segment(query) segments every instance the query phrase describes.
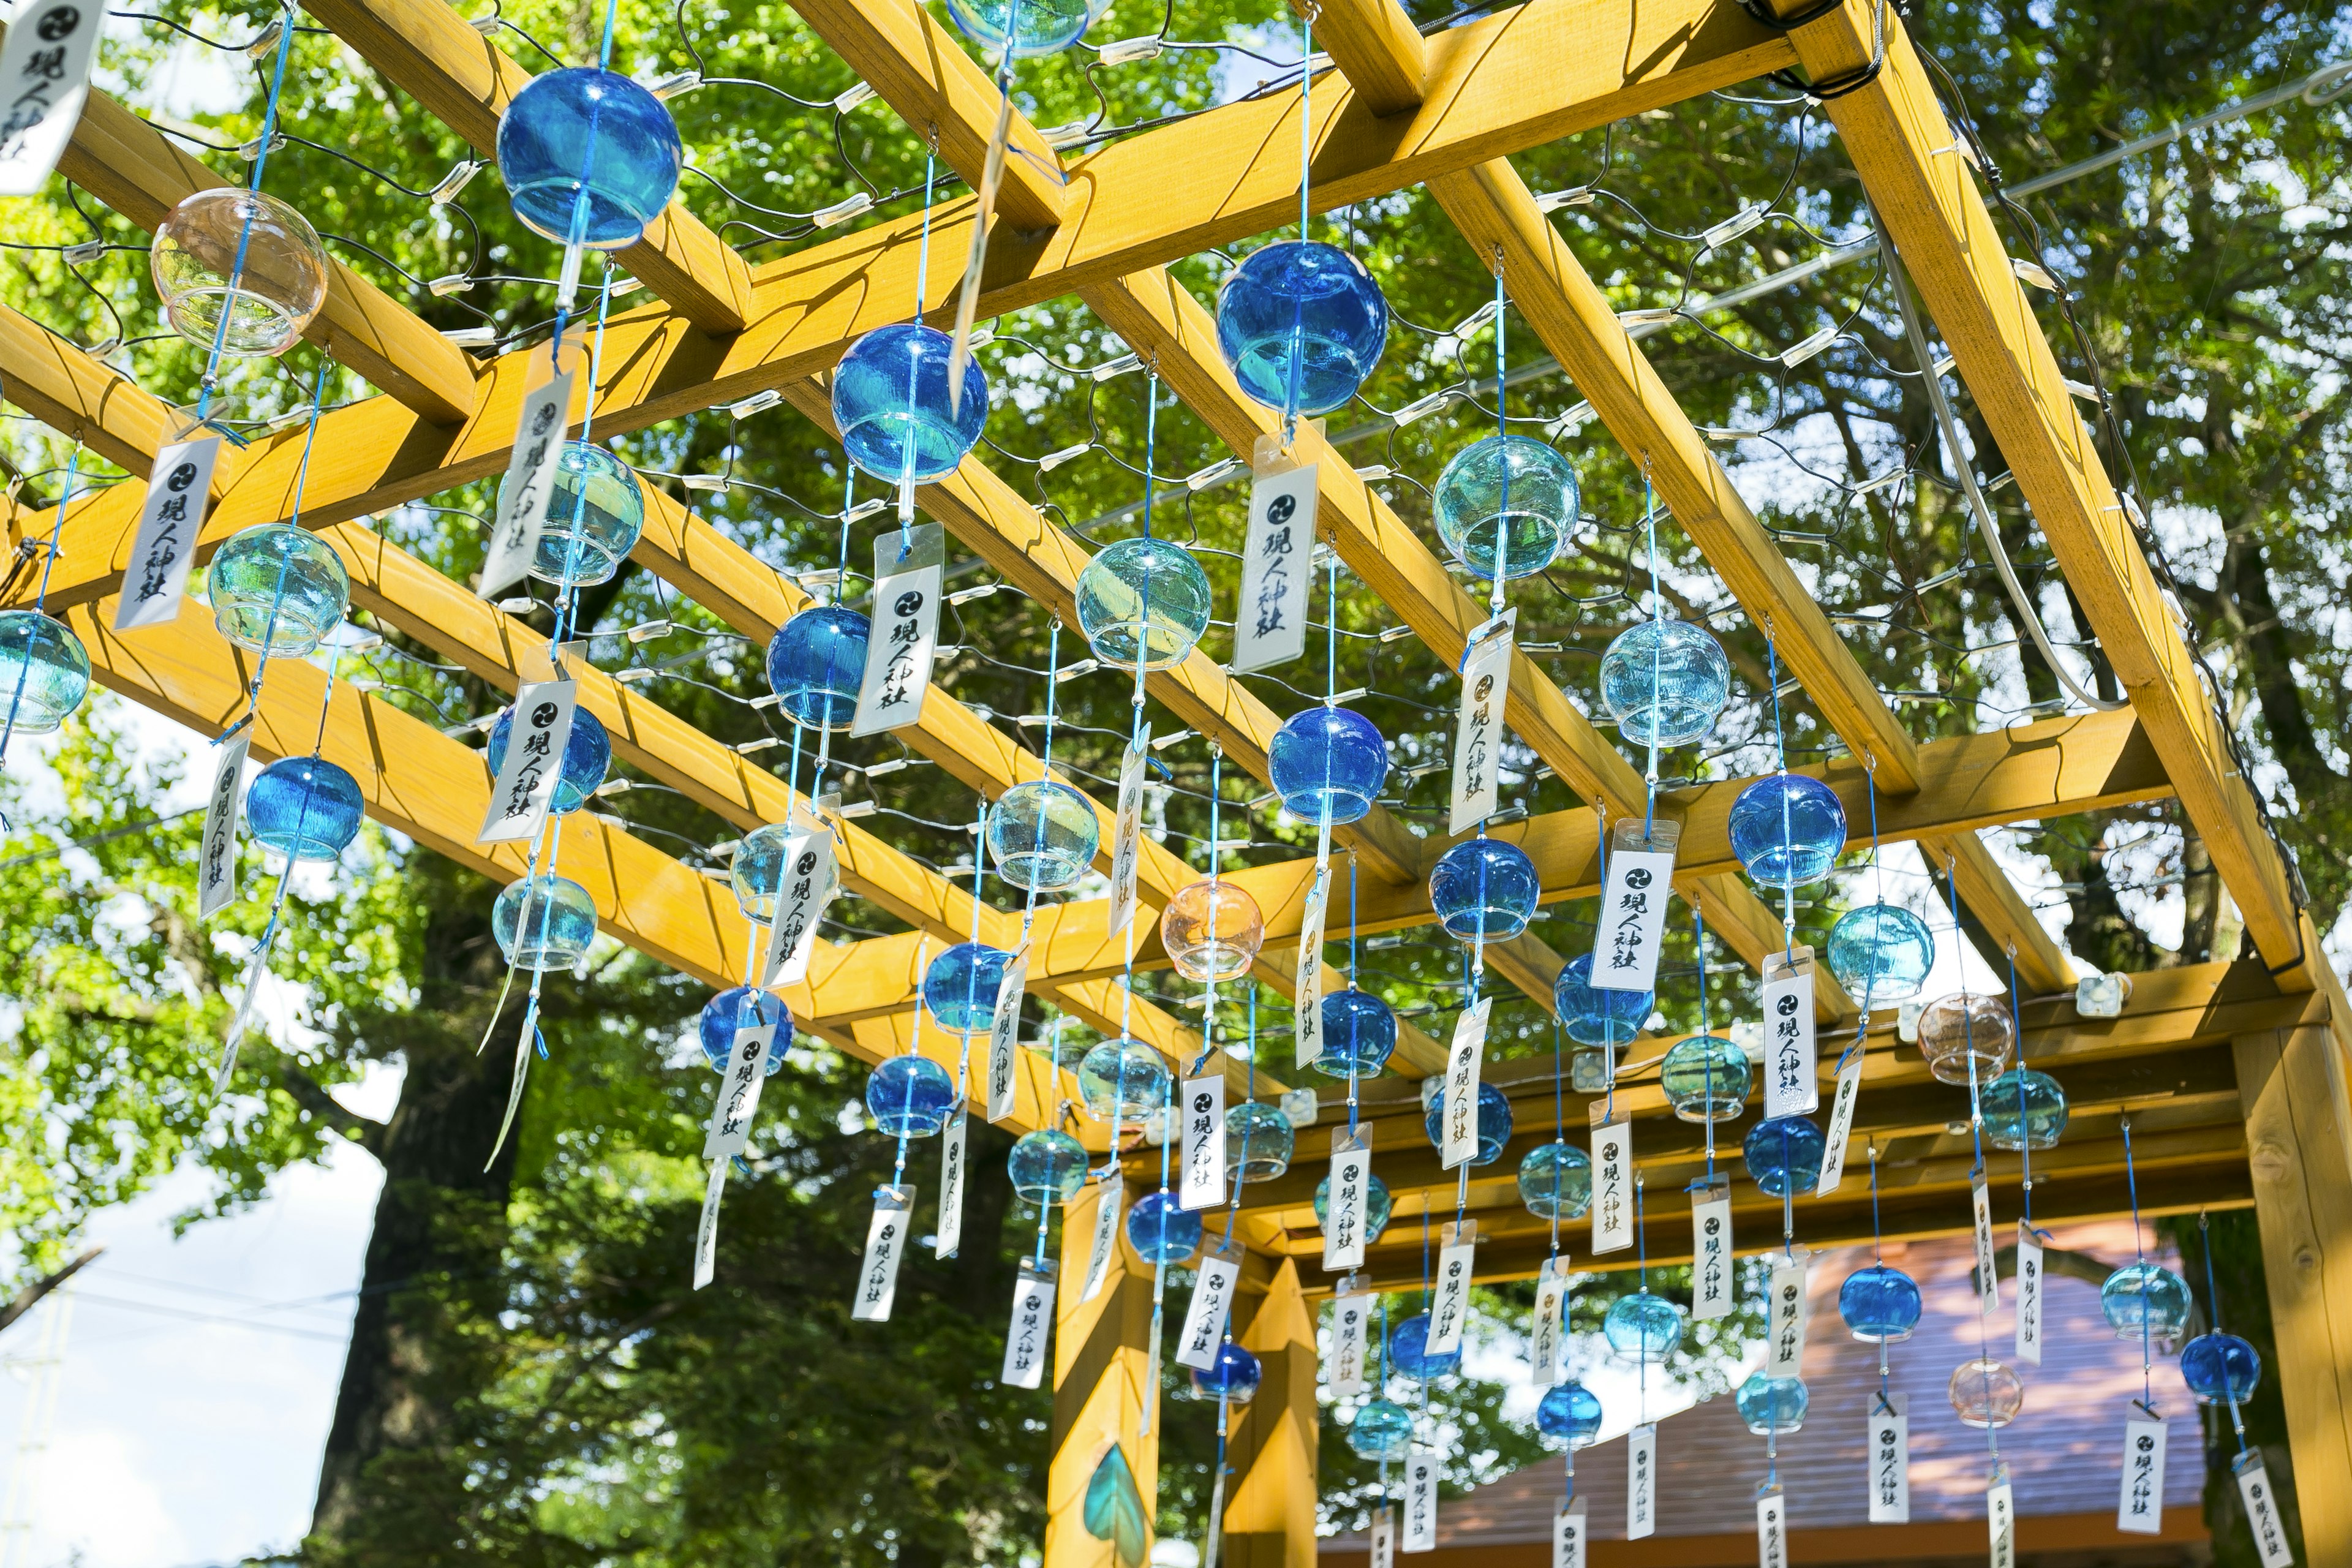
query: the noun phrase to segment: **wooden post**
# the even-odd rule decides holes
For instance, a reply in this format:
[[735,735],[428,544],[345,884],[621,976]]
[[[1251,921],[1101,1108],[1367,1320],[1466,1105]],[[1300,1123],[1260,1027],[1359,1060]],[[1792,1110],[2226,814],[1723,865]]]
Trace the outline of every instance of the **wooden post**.
[[1081,1300],[1102,1184],[1090,1179],[1084,1193],[1066,1208],[1055,1309],[1054,1402],[1044,1568],[1136,1568],[1118,1562],[1112,1541],[1093,1534],[1084,1518],[1089,1485],[1112,1446],[1121,1448],[1140,1498],[1144,1525],[1143,1555],[1148,1557],[1150,1526],[1156,1521],[1158,1430],[1141,1431],[1149,1383],[1152,1274],[1120,1234],[1105,1283],[1092,1301]]
[[2313,1568],[2352,1568],[2352,1490],[2342,1483],[2352,1472],[2352,1097],[2348,1095],[2342,1004],[2325,1005],[2336,1017],[2236,1037],[2233,1041],[2262,1247],[2279,1365],[2268,1370],[2284,1403],[2306,1563]]
[[1258,1393],[1235,1424],[1227,1450],[1231,1471],[1222,1561],[1225,1568],[1315,1568],[1318,1548],[1318,1353],[1315,1313],[1305,1299],[1296,1259],[1285,1259],[1241,1335],[1242,1344],[1260,1358],[1263,1374]]

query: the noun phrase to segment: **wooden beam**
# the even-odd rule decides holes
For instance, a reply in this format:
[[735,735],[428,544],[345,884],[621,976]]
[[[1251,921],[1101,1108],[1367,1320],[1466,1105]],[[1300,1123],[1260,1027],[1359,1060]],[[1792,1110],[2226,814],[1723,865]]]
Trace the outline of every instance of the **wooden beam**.
[[1225,1558],[1231,1568],[1316,1568],[1318,1431],[1317,1315],[1307,1307],[1297,1260],[1285,1258],[1240,1332],[1240,1342],[1260,1360],[1261,1382],[1255,1398],[1235,1413],[1226,1459],[1232,1475],[1223,1526]]
[[[1380,120],[1339,88],[1316,94],[1315,202],[1325,211],[1790,64],[1788,42],[1717,0],[1533,0],[1532,4],[1449,30],[1430,42],[1430,100],[1417,114]],[[987,319],[1286,222],[1297,198],[1297,93],[1238,102],[1102,148],[1069,170],[1073,205],[1052,236],[992,245],[980,312]],[[927,222],[940,255],[969,246],[971,203],[963,198],[792,253],[752,272],[749,327],[719,343],[683,305],[624,310],[607,324],[599,428],[624,434],[824,372],[862,332],[906,317]],[[304,510],[321,523],[347,521],[503,471],[519,416],[530,356],[513,354],[485,365],[472,417],[448,431],[373,398],[325,416]],[[520,68],[434,0],[324,0],[320,16],[478,146],[495,144],[495,110],[519,82]],[[63,606],[114,591],[136,521],[137,497],[115,492],[77,510],[51,601]],[[240,527],[284,516],[300,433],[258,442],[223,491],[200,542],[206,549]],[[623,256],[656,289],[672,288],[643,257]]]
[[[2186,813],[2204,840],[2264,960],[2308,989],[2324,957],[2305,945],[2288,875],[2184,640],[2178,611],[2168,604],[2021,286],[1905,26],[1867,0],[1852,0],[1790,35],[1811,78],[1824,82],[1872,66],[1883,28],[1884,61],[1867,85],[1831,99],[1825,107],[1905,266],[1912,276],[2107,658],[2166,763]],[[1793,12],[1799,0],[1773,0],[1778,11]]]
[[1139,1493],[1147,1531],[1157,1525],[1159,1422],[1146,1419],[1160,1394],[1152,1385],[1156,1362],[1150,1342],[1153,1270],[1140,1261],[1120,1231],[1108,1279],[1092,1301],[1082,1300],[1096,1212],[1103,1199],[1103,1183],[1089,1181],[1085,1192],[1065,1207],[1055,1313],[1051,1453],[1045,1488],[1046,1521],[1043,1568],[1119,1568],[1110,1542],[1096,1537],[1085,1524],[1088,1485],[1114,1446],[1121,1451]]
[[1507,160],[1496,160],[1430,182],[1431,190],[1480,259],[1490,264],[1498,253],[1509,298],[1635,464],[1649,468],[1660,498],[1756,624],[1774,634],[1781,661],[1801,683],[1823,718],[1857,756],[1875,758],[1880,789],[1906,795],[1919,784],[1915,745],[1871,679],[1616,315],[1613,305],[1579,263]]
[[[445,426],[462,421],[472,412],[478,393],[475,365],[466,353],[362,276],[331,256],[326,302],[302,335],[429,423]],[[181,200],[196,192],[232,184],[103,91],[92,90],[58,164],[60,172],[139,226],[152,233]]]
[[[955,34],[914,0],[793,0],[803,19],[921,137],[936,136],[940,156],[977,190],[999,112],[1000,91],[987,71],[972,60]],[[1045,143],[1027,116],[1013,110],[995,210],[1013,228],[1029,230],[1049,229],[1061,221],[1066,191],[1058,155]]]
[[2019,984],[2032,994],[2071,990],[2075,981],[2074,964],[2046,930],[1986,844],[1973,831],[1921,837],[1918,847],[1930,863],[1948,868],[1965,908],[1998,940],[2007,944],[2005,950],[1981,955],[1999,971],[2004,956],[2014,960]]
[[[1423,84],[1427,55],[1423,39],[1412,19],[1394,0],[1334,0],[1318,7],[1313,22],[1313,43],[1328,53],[1366,108],[1375,115],[1385,116],[1416,110],[1423,101]],[[1312,0],[1292,0],[1293,9],[1306,14]]]
[[[1076,582],[1092,552],[1048,519],[978,458],[968,457],[950,478],[920,489],[922,506],[1006,580],[1070,625],[1076,624]],[[1232,761],[1262,784],[1269,782],[1268,749],[1281,719],[1198,647],[1180,664],[1147,676],[1147,688],[1192,728],[1223,746]],[[1422,877],[1422,841],[1385,808],[1376,807],[1363,821],[1337,829],[1334,837],[1352,848],[1370,876],[1399,883]],[[828,396],[821,381],[788,388],[787,398],[822,429],[835,435]]]
[[2235,1043],[2263,1268],[2278,1358],[2276,1381],[2284,1406],[2307,1562],[2336,1564],[2352,1563],[2352,1494],[2328,1479],[2352,1474],[2352,1095],[2347,1095],[2345,1054],[2331,1022],[2242,1035]]
[[[321,0],[310,11],[379,71],[441,120],[486,158],[495,158],[498,122],[508,102],[534,75],[441,0]],[[751,277],[745,262],[675,196],[637,243],[615,253],[617,260],[701,331],[722,335],[741,330],[751,320]]]
[[[371,816],[466,868],[502,884],[523,874],[526,845],[478,846],[473,839],[489,806],[491,779],[480,754],[374,695],[337,686],[321,731],[319,714],[328,697],[324,674],[304,660],[274,661],[252,733],[257,760],[307,754],[320,735],[321,754],[357,780]],[[738,983],[745,922],[725,881],[698,874],[595,814],[583,812],[566,818],[557,871],[584,887],[595,901],[603,931],[716,989]],[[205,736],[218,734],[244,706],[249,656],[233,648],[199,616],[137,633],[135,646],[110,633],[111,603],[78,606],[65,617],[89,653],[93,676],[104,686]],[[823,978],[845,962],[871,962],[858,948],[821,942],[810,982],[782,994],[795,1018],[830,1027]],[[1059,1105],[1051,1085],[1024,1076],[1014,1123],[1024,1131],[1051,1121]],[[952,1069],[958,1052],[936,1028],[925,1034],[924,1051]]]

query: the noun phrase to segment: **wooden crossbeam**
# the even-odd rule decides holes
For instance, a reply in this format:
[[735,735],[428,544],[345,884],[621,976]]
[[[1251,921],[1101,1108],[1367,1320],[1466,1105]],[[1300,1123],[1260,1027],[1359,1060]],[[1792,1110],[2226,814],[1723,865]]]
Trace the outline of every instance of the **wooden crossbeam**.
[[[373,818],[496,882],[522,875],[527,846],[478,846],[473,839],[489,806],[491,780],[481,755],[373,694],[338,685],[329,703],[325,675],[306,661],[274,661],[252,734],[257,760],[307,754],[318,735],[323,757],[352,773]],[[586,889],[596,902],[602,930],[714,988],[736,984],[745,922],[725,881],[700,875],[592,812],[566,817],[557,869]],[[111,600],[77,607],[65,617],[89,653],[93,675],[102,685],[203,734],[217,734],[242,711],[250,657],[234,648],[198,614],[143,630],[131,643],[110,633]],[[821,943],[810,983],[783,993],[794,1017],[839,1039],[849,1022],[830,1012],[823,977],[860,946]],[[1056,1087],[1034,1069],[1023,1076],[1015,1121],[1024,1130],[1048,1123],[1058,1111]],[[925,1032],[924,1050],[953,1070],[958,1054],[938,1030]]]
[[[1442,661],[1457,663],[1469,634],[1486,616],[1420,538],[1311,427],[1300,428],[1297,456],[1318,466],[1318,531]],[[1081,298],[1133,348],[1156,357],[1160,370],[1190,407],[1236,452],[1249,453],[1258,437],[1276,431],[1279,416],[1244,395],[1216,349],[1214,321],[1167,272],[1155,269],[1082,290]],[[1570,786],[1623,814],[1643,810],[1647,795],[1641,777],[1527,654],[1516,653],[1511,672],[1507,721]],[[1717,880],[1703,889],[1679,870],[1676,884],[1704,900],[1723,937],[1751,963],[1781,946],[1779,923],[1768,917],[1744,883]],[[1816,988],[1824,1016],[1849,1016],[1853,1005],[1825,974]],[[1538,954],[1526,966],[1529,975],[1557,963]]]
[[[2264,959],[2307,987],[2323,958],[2306,945],[2288,876],[2183,638],[2179,611],[2168,605],[2005,249],[1902,21],[1866,0],[1850,1],[1790,34],[1806,71],[1819,82],[1870,68],[1883,39],[1885,60],[1866,85],[1830,99],[1826,110],[2037,520],[2119,681],[2126,687]],[[1773,0],[1779,13],[1794,13],[1797,0]]]
[[[1822,716],[1853,752],[1874,762],[1878,788],[1889,795],[1907,795],[1920,785],[1916,743],[1647,359],[1507,159],[1430,181],[1432,192],[1477,254],[1499,258],[1512,300],[1631,458],[1653,477],[1661,499],[1756,624],[1772,633],[1782,662],[1802,684]],[[1984,846],[1971,836],[1955,836],[1937,844],[1974,897],[1970,905],[1996,938],[2018,953],[2021,976],[2039,989],[2058,989],[2072,982],[2067,963]]]
[[[487,158],[495,158],[498,122],[507,104],[533,77],[530,72],[440,0],[322,0],[308,8],[391,81],[412,96]],[[743,260],[675,197],[638,243],[615,253],[618,261],[700,330],[716,335],[738,331],[751,320],[751,275]]]
[[[1378,118],[1339,87],[1314,95],[1314,202],[1324,211],[1791,64],[1789,44],[1715,0],[1533,0],[1532,4],[1453,29],[1430,41],[1429,104],[1415,115]],[[1102,148],[1069,168],[1070,205],[1063,223],[1043,239],[1015,236],[992,247],[979,312],[987,319],[1265,230],[1296,209],[1298,93],[1292,90],[1234,104]],[[751,273],[750,326],[719,343],[682,304],[621,311],[607,326],[598,428],[620,434],[789,384],[826,370],[862,332],[903,318],[913,297],[924,226],[942,256],[970,244],[971,201],[961,198],[785,256]],[[304,510],[322,523],[350,520],[504,470],[529,373],[528,355],[507,355],[483,367],[472,417],[449,430],[373,398],[325,416]],[[494,142],[495,110],[520,83],[516,66],[435,0],[324,0],[323,19],[478,146]],[[121,488],[75,510],[51,600],[68,605],[114,591],[127,553],[138,500]],[[283,516],[300,444],[297,431],[255,444],[226,482],[199,545],[205,551],[241,527]],[[634,252],[623,256],[656,289],[677,287]]]
[[1293,0],[1293,8],[1304,14],[1313,11],[1313,43],[1332,58],[1364,105],[1374,114],[1384,116],[1417,110],[1423,102],[1423,85],[1428,56],[1423,37],[1410,17],[1394,0],[1334,0],[1318,6],[1313,0]]
[[[467,355],[378,287],[331,256],[327,300],[303,335],[432,425],[455,425],[471,413],[478,392],[476,370]],[[195,192],[231,184],[198,159],[184,151],[142,119],[102,91],[91,91],[58,166],[61,173],[140,227],[152,232],[181,200]]]

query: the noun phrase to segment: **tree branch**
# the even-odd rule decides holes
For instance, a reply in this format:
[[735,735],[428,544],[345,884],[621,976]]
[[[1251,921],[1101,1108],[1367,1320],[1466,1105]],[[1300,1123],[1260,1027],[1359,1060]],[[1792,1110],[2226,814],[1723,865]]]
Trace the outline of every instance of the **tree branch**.
[[30,1311],[40,1300],[100,1256],[104,1250],[103,1247],[91,1247],[69,1263],[28,1285],[0,1309],[0,1331],[4,1331],[15,1322]]

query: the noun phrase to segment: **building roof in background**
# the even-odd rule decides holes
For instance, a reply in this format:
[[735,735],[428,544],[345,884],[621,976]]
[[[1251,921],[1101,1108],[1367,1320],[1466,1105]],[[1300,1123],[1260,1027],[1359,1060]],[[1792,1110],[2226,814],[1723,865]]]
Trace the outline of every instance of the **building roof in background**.
[[[2013,1363],[2014,1281],[2004,1281],[2001,1306],[1990,1319],[1977,1316],[1970,1241],[1958,1237],[1887,1246],[1885,1259],[1919,1280],[1927,1310],[1913,1339],[1889,1346],[1890,1390],[1908,1396],[1912,1525],[1871,1527],[1867,1521],[1864,1420],[1878,1384],[1877,1347],[1853,1341],[1836,1310],[1837,1286],[1871,1258],[1868,1249],[1840,1249],[1815,1258],[1803,1369],[1811,1401],[1803,1430],[1780,1438],[1779,1474],[1786,1496],[1791,1555],[1798,1562],[1982,1552],[1987,1435],[1961,1426],[1945,1394],[1951,1371],[1985,1347]],[[2045,1286],[2047,1335],[2042,1366],[2020,1368],[2027,1389],[2022,1415],[1999,1436],[2021,1522],[2020,1550],[2089,1551],[2098,1561],[2183,1562],[2182,1543],[2204,1542],[2202,1433],[2174,1358],[2158,1353],[2152,1381],[2157,1408],[2174,1424],[2167,1456],[2165,1534],[2152,1539],[2115,1532],[2125,1412],[2143,1388],[2140,1344],[2116,1339],[2103,1317],[2095,1283],[2052,1271]],[[1678,1539],[1724,1537],[1730,1563],[1754,1560],[1754,1487],[1766,1477],[1766,1440],[1746,1431],[1730,1397],[1715,1398],[1660,1422],[1657,1439],[1660,1494],[1658,1535],[1640,1544],[1644,1564],[1714,1563],[1716,1555],[1690,1539],[1696,1555],[1671,1546]],[[1501,1566],[1490,1549],[1526,1543],[1548,1557],[1551,1518],[1563,1490],[1563,1467],[1549,1460],[1501,1479],[1440,1508],[1438,1557],[1475,1548],[1481,1563]],[[1577,1455],[1577,1494],[1587,1500],[1595,1546],[1624,1538],[1625,1443],[1619,1437]],[[2128,1221],[2067,1226],[2048,1245],[2119,1265],[2135,1256]],[[1326,1559],[1363,1553],[1366,1539],[1359,1532],[1326,1542]],[[1857,1550],[1821,1550],[1850,1536]]]

